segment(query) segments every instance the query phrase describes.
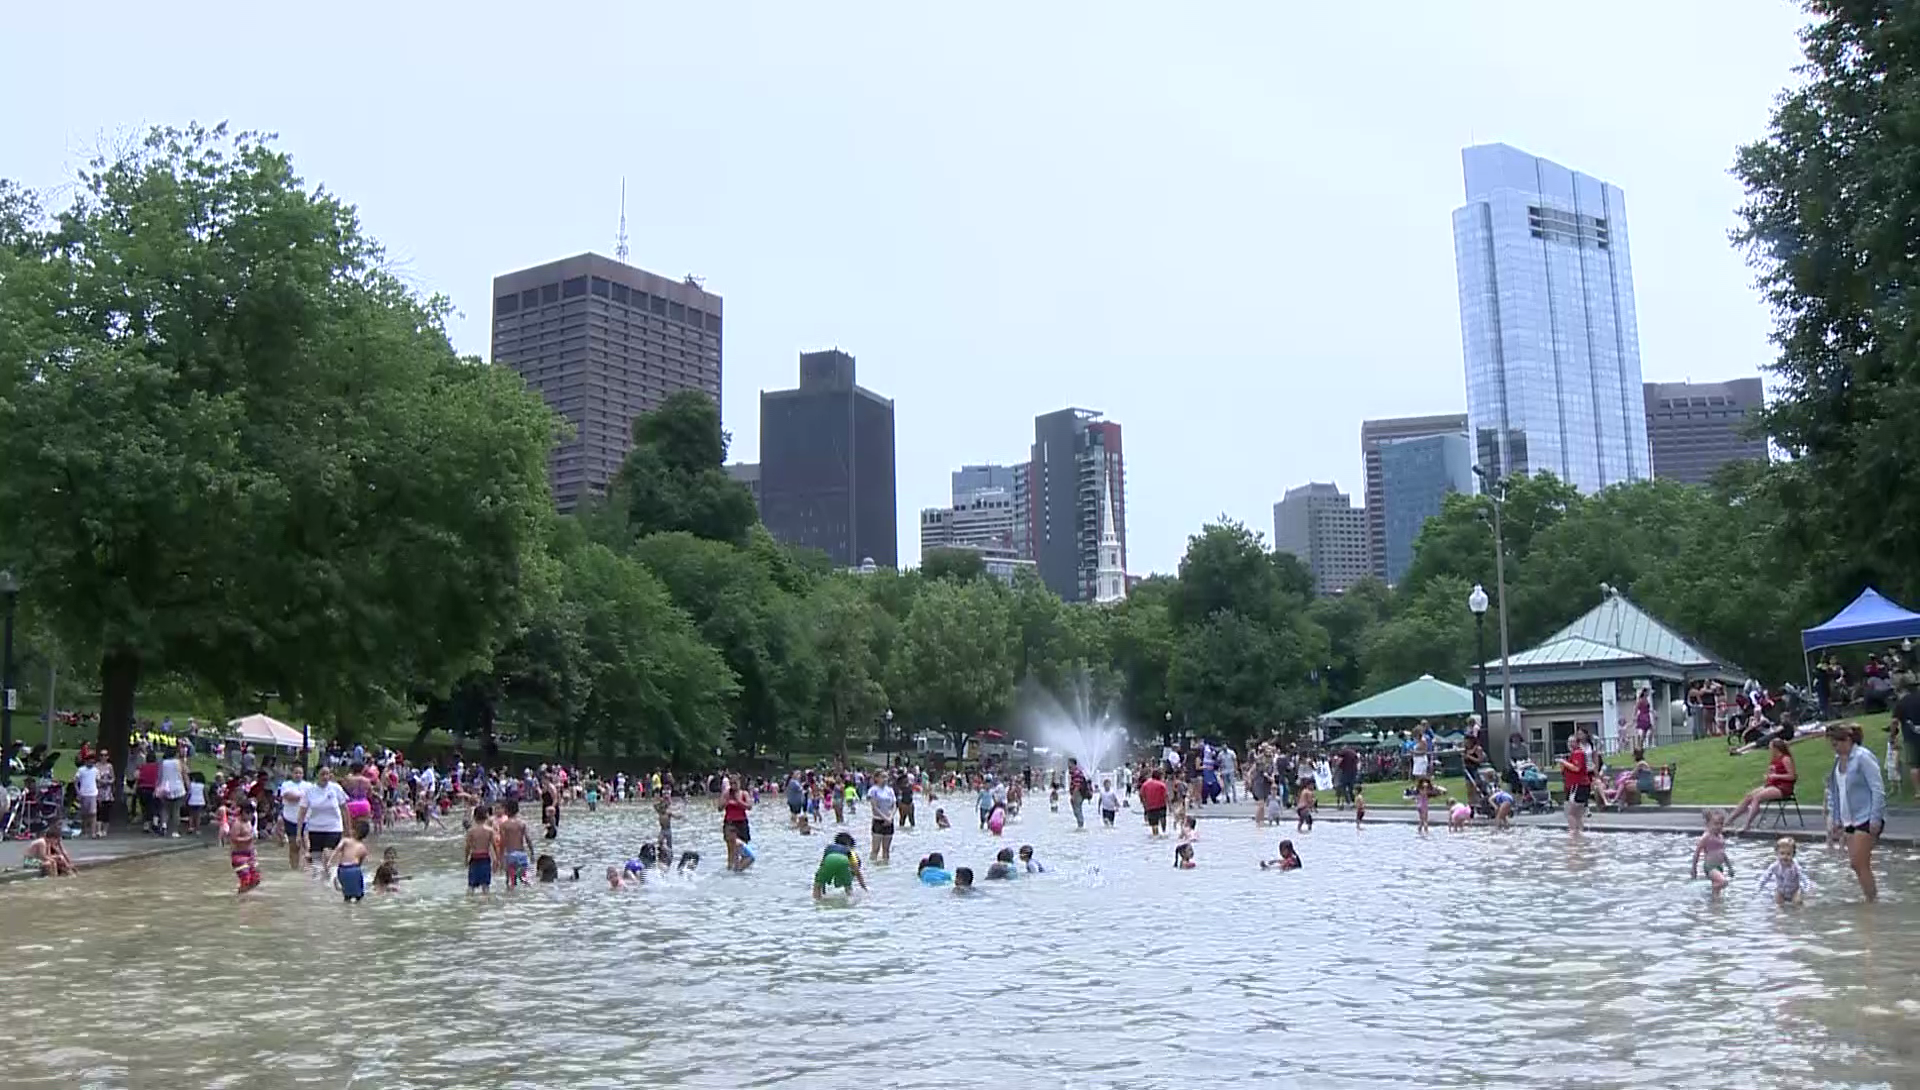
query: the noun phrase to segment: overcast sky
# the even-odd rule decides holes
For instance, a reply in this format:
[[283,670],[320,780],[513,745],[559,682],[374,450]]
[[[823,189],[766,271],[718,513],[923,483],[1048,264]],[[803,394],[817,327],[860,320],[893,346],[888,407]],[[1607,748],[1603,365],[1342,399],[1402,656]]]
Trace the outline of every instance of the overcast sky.
[[1450,211],[1462,202],[1460,147],[1501,140],[1622,186],[1628,199],[1644,378],[1712,380],[1754,374],[1769,356],[1769,318],[1727,236],[1742,192],[1728,173],[1736,146],[1763,133],[1773,97],[1793,78],[1801,11],[1783,0],[1616,0],[1597,9],[1531,2],[1380,0],[1370,3],[770,3],[181,5],[26,5],[8,14],[9,58],[0,73],[0,174],[38,187],[59,184],[101,142],[150,124],[199,120],[278,132],[304,175],[347,197],[414,283],[455,300],[457,347],[486,355],[492,275],[585,250],[612,253],[624,175],[633,263],[670,277],[696,272],[726,301],[723,412],[737,458],[757,458],[757,391],[794,385],[799,350],[838,346],[857,356],[861,384],[896,400],[901,561],[918,557],[917,510],[946,501],[949,471],[963,463],[1024,458],[1036,414],[1076,404],[1123,423],[1132,569],[1171,572],[1197,527],[1223,512],[1271,535],[1271,505],[1289,485],[1330,478],[1359,498],[1362,418],[1465,410]]

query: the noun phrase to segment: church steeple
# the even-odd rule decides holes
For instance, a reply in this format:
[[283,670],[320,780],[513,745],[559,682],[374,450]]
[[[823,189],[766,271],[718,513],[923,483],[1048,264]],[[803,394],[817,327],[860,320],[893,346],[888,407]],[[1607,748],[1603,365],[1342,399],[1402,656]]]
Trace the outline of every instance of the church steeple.
[[1097,572],[1097,591],[1095,599],[1096,604],[1106,604],[1121,601],[1126,597],[1126,575],[1121,558],[1121,546],[1114,526],[1112,501],[1109,496],[1102,505],[1102,532],[1099,549],[1099,566]]

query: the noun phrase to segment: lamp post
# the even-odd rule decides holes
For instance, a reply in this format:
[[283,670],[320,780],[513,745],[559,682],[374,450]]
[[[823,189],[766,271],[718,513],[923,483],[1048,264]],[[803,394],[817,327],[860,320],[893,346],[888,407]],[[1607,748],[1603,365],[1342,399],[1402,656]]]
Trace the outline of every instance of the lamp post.
[[1481,466],[1475,464],[1471,470],[1480,479],[1482,490],[1489,498],[1493,513],[1492,524],[1496,564],[1496,592],[1498,596],[1502,686],[1502,730],[1492,733],[1489,751],[1499,768],[1506,768],[1513,758],[1507,751],[1507,737],[1514,730],[1512,721],[1514,701],[1510,662],[1507,596],[1504,580],[1504,551],[1502,521],[1506,484],[1505,479],[1491,473]]
[[884,713],[882,719],[882,740],[886,755],[888,767],[892,766],[892,723],[895,715],[889,707]]
[[20,583],[10,570],[0,570],[0,608],[4,608],[4,635],[3,646],[0,650],[0,787],[10,786],[13,749],[12,713],[16,702],[14,675],[13,640],[15,613]]
[[1468,599],[1468,607],[1473,615],[1476,629],[1475,660],[1478,665],[1478,678],[1474,693],[1474,709],[1483,735],[1491,735],[1488,713],[1486,657],[1484,651],[1484,622],[1490,599],[1480,584],[1474,584]]

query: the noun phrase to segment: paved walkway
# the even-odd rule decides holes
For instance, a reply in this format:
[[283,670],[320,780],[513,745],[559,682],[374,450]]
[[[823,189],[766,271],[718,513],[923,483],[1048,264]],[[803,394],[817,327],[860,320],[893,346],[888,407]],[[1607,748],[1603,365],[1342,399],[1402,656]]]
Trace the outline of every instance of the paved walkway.
[[[1657,832],[1698,835],[1703,829],[1702,806],[1673,806],[1664,808],[1642,807],[1624,812],[1590,812],[1585,828],[1591,832]],[[1800,808],[1806,824],[1802,827],[1789,806],[1784,827],[1776,827],[1770,806],[1745,836],[1751,839],[1773,839],[1786,834],[1805,841],[1819,841],[1825,838],[1825,817],[1817,804]],[[1889,845],[1920,846],[1920,810],[1890,810],[1881,842]],[[1208,805],[1192,812],[1201,819],[1252,820],[1253,806],[1249,802]],[[1410,807],[1368,805],[1368,823],[1413,823],[1418,819]],[[1547,814],[1516,815],[1513,819],[1515,825],[1565,828],[1565,812],[1558,810]],[[1352,810],[1337,810],[1324,802],[1316,811],[1316,822],[1351,822]],[[1438,827],[1446,824],[1445,808],[1437,804],[1432,809],[1432,823]],[[1294,824],[1290,810],[1282,815],[1285,827]]]
[[[216,841],[210,833],[197,836],[184,835],[179,839],[164,839],[144,834],[118,833],[98,840],[75,837],[64,840],[68,851],[81,870],[125,860],[205,848]],[[37,869],[24,868],[26,841],[7,841],[0,844],[0,883],[38,876]]]

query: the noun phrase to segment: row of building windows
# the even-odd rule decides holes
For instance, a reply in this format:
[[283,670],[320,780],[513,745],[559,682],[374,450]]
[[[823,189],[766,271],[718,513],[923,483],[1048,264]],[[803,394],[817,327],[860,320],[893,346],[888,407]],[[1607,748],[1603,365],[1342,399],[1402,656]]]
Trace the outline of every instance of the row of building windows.
[[708,332],[717,333],[721,330],[721,316],[685,306],[680,302],[649,294],[603,278],[584,276],[496,297],[495,316],[515,314],[525,309],[549,305],[590,294],[608,299],[621,306],[628,307]]

